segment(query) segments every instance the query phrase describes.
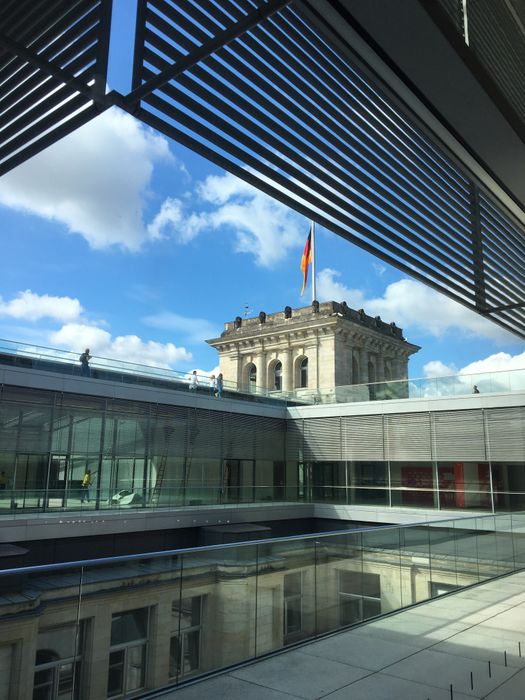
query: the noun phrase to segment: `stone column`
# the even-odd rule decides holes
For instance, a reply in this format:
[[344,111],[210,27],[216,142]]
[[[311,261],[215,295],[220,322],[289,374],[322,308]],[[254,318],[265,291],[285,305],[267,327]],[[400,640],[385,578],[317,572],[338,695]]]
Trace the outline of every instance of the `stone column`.
[[381,350],[377,355],[376,374],[376,382],[385,382],[385,358],[384,354]]
[[365,348],[360,348],[359,351],[360,376],[359,383],[364,384],[368,383],[369,378],[368,375],[368,350]]
[[258,352],[255,357],[254,362],[257,371],[256,382],[257,389],[265,391],[267,388],[267,369],[266,352]]
[[294,387],[293,373],[292,352],[290,348],[285,349],[281,352],[282,370],[282,387],[283,391],[288,392],[292,391]]

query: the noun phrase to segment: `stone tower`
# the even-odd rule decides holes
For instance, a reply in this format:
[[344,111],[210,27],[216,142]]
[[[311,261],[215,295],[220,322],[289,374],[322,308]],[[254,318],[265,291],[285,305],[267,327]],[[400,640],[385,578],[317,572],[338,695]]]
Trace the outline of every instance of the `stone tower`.
[[408,357],[418,351],[420,347],[406,341],[396,323],[386,323],[379,317],[370,317],[363,310],[355,311],[345,303],[330,302],[323,303],[313,302],[311,306],[294,309],[287,307],[281,312],[267,314],[261,311],[257,317],[244,319],[237,317],[234,321],[225,323],[225,328],[220,337],[206,341],[219,352],[220,369],[225,381],[234,382],[243,391],[258,389],[265,391],[304,393],[313,392],[332,392],[337,387],[407,379]]

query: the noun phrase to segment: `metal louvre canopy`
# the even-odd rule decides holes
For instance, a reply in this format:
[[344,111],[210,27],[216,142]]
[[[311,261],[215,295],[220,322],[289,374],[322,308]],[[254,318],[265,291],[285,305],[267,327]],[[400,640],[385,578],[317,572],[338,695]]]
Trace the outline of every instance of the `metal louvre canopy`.
[[4,0],[0,7],[0,175],[9,170],[114,104],[337,234],[524,338],[525,228],[443,145],[362,63],[333,27],[316,14],[316,2],[305,0],[138,0],[132,90],[127,96],[105,91],[112,0]]
[[111,0],[4,0],[0,6],[0,175],[11,169],[85,123],[105,109],[111,103],[105,98],[111,12]]
[[[133,91],[127,99],[141,99],[134,113],[146,122],[352,242],[478,312],[487,314],[505,328],[525,336],[525,312],[523,306],[525,235],[518,222],[513,220],[435,143],[358,71],[338,54],[309,25],[296,8],[303,3],[208,0],[193,2],[170,0],[140,0]],[[480,222],[481,203],[494,214],[489,225]]]

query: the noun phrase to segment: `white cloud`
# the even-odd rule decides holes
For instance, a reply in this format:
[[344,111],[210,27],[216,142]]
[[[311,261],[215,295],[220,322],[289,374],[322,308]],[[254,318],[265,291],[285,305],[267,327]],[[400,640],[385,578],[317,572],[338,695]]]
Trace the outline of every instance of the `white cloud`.
[[29,321],[36,321],[46,317],[62,322],[66,322],[73,321],[79,318],[83,311],[83,309],[78,299],[69,297],[61,297],[46,295],[39,295],[28,289],[17,294],[14,298],[9,301],[4,301],[0,296],[0,316],[4,316]]
[[[196,186],[194,195],[183,199],[166,198],[158,214],[148,226],[149,236],[153,239],[169,236],[179,243],[186,244],[204,231],[230,230],[235,236],[235,252],[254,255],[257,265],[271,267],[285,259],[290,250],[303,244],[307,234],[307,225],[302,217],[283,205],[232,174],[227,173],[219,176],[210,176]],[[190,205],[195,209],[187,214]]]
[[330,268],[325,268],[317,274],[316,283],[317,281],[317,294],[319,301],[346,301],[350,307],[355,309],[362,308],[365,301],[364,295],[361,290],[348,288],[338,280],[342,273]]
[[143,322],[148,325],[164,330],[182,332],[187,338],[189,343],[199,343],[218,335],[216,327],[211,323],[205,319],[186,317],[170,312],[161,312],[144,318]]
[[431,361],[425,364],[423,368],[424,373],[424,377],[430,378],[450,376],[457,374],[457,367],[453,364],[447,365],[442,362],[438,360],[434,360],[436,361]]
[[473,362],[467,365],[460,370],[460,374],[467,374],[491,372],[495,372],[505,370],[525,369],[525,351],[515,356],[505,352],[499,352],[491,355],[484,359]]
[[373,262],[372,265],[373,268],[379,276],[381,276],[385,274],[387,268],[383,265],[382,264],[377,262]]
[[451,299],[416,281],[404,278],[387,286],[382,297],[366,298],[360,290],[350,289],[337,280],[341,273],[328,267],[318,274],[318,295],[320,300],[345,300],[354,308],[362,307],[371,316],[379,315],[387,322],[394,321],[405,330],[416,330],[439,338],[452,331],[466,336],[487,338],[500,342],[515,342],[515,337],[489,320],[484,318]]
[[148,233],[152,239],[158,239],[166,237],[165,231],[176,231],[182,219],[182,209],[180,200],[171,198],[167,198],[163,203],[160,210],[153,220],[148,226]]
[[127,114],[117,109],[111,109],[5,175],[0,181],[0,203],[17,210],[30,213],[63,224],[69,232],[82,235],[92,248],[101,249],[116,245],[131,251],[137,251],[145,241],[160,236],[154,227],[150,231],[143,223],[143,209],[154,166],[159,161],[172,159],[167,139],[155,133]]
[[[477,361],[470,363],[458,371],[454,365],[448,366],[439,361],[428,362],[424,367],[425,377],[431,381],[421,386],[425,395],[445,395],[471,393],[475,384],[481,393],[488,393],[498,391],[512,391],[525,389],[525,352],[513,356],[504,352],[499,352]],[[439,381],[440,376],[449,378]],[[431,382],[434,378],[437,382]]]
[[172,343],[160,343],[152,341],[144,341],[136,335],[119,336],[114,337],[107,331],[98,327],[84,324],[71,323],[50,334],[50,342],[56,346],[80,353],[85,348],[89,348],[94,358],[93,365],[97,363],[97,358],[111,358],[144,365],[166,368],[191,361],[192,355],[184,347],[177,347]]

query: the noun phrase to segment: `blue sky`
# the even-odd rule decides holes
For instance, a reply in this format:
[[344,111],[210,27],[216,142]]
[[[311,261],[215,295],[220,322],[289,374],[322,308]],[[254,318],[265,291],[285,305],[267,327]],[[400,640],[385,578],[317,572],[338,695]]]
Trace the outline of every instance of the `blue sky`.
[[[88,344],[94,354],[186,370],[210,370],[217,365],[217,354],[203,340],[220,334],[224,322],[244,313],[246,304],[251,315],[309,304],[310,290],[301,298],[300,258],[309,227],[307,220],[118,110],[111,110],[0,179],[0,207],[3,235],[3,274],[0,283],[0,337],[81,352]],[[321,228],[317,232],[318,299],[335,299],[402,326],[407,339],[423,347],[410,361],[411,377],[525,366],[524,342]],[[131,59],[129,35],[135,2],[116,0],[109,87],[128,92]]]

